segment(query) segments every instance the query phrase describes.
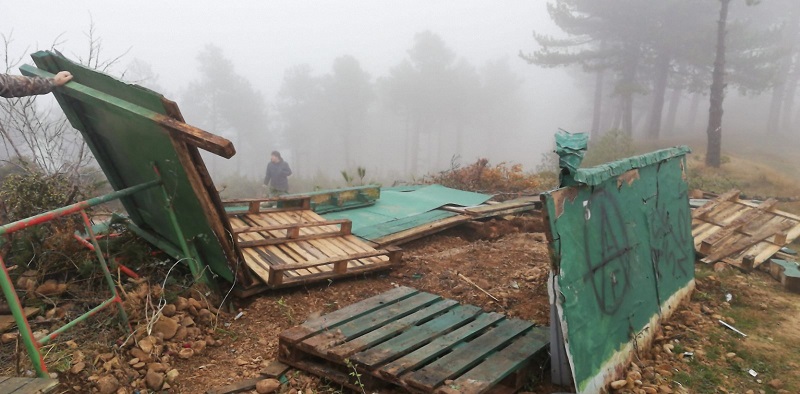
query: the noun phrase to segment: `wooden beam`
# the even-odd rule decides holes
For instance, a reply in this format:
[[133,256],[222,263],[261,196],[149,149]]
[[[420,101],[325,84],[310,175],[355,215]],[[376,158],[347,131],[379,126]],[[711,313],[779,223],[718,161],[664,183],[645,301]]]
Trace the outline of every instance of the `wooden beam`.
[[758,234],[742,239],[731,245],[723,249],[717,250],[701,260],[705,263],[710,264],[736,253],[740,252],[776,234],[787,230],[795,225],[792,223],[781,222],[781,223],[771,225],[761,229]]
[[331,232],[314,234],[310,234],[292,237],[290,233],[287,237],[275,238],[271,238],[248,241],[240,241],[237,243],[240,248],[251,248],[255,247],[282,244],[291,241],[302,241],[333,237],[337,237],[345,235],[341,230]]
[[723,202],[730,201],[738,199],[741,191],[734,189],[723,194],[717,197],[716,199],[709,201],[701,207],[695,209],[692,213],[692,218],[701,218],[705,216],[716,208],[719,204]]
[[280,271],[293,270],[319,266],[322,265],[339,263],[373,257],[383,256],[389,253],[387,250],[375,250],[373,251],[363,252],[340,256],[328,257],[328,258],[300,263],[280,265],[270,266],[271,271]]
[[[118,98],[82,84],[72,81],[58,88],[59,92],[79,101],[92,105],[106,108],[110,108],[149,119],[163,127],[166,134],[171,130],[176,132],[176,136],[193,145],[225,158],[231,158],[235,153],[235,149],[231,141],[182,122],[167,116]],[[20,69],[25,75],[52,78],[54,74],[30,65],[23,65]]]
[[778,201],[774,199],[770,199],[763,202],[756,208],[743,207],[742,209],[746,211],[727,225],[709,236],[703,242],[703,244],[709,244],[713,246],[716,243],[728,237],[748,223],[773,208],[774,208]]
[[[318,227],[330,225],[338,225],[343,226],[352,224],[351,220],[345,219],[338,219],[340,220],[323,221],[299,223],[281,224],[268,226],[250,227],[242,227],[234,228],[233,231],[235,234],[255,232],[264,232],[282,230],[286,230],[296,228]],[[346,234],[350,234],[349,230]]]

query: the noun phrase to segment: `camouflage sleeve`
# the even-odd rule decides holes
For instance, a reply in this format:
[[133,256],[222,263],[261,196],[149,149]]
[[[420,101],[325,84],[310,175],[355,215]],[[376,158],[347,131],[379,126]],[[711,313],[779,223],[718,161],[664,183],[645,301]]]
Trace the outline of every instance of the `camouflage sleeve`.
[[4,74],[0,73],[0,96],[7,98],[29,96],[34,95],[45,94],[51,92],[55,86],[53,80],[39,77],[29,77]]

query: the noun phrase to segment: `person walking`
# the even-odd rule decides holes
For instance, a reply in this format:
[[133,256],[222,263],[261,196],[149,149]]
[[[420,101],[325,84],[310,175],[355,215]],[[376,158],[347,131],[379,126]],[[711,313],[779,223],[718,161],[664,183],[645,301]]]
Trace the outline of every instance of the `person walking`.
[[271,160],[267,167],[264,181],[264,185],[269,187],[269,197],[275,197],[287,194],[289,187],[287,177],[293,174],[287,162],[283,160],[279,152],[274,150],[271,154]]
[[71,80],[73,77],[71,73],[67,71],[61,71],[52,78],[30,77],[0,73],[0,97],[11,98],[46,94],[51,92],[56,86],[62,86]]

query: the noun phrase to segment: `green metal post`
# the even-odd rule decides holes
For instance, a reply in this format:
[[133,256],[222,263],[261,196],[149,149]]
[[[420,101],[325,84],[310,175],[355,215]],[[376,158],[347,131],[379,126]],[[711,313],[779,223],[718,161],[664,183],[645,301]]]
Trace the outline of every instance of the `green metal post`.
[[49,377],[46,366],[39,351],[39,347],[34,338],[26,317],[23,310],[19,299],[9,275],[7,268],[1,256],[0,257],[0,266],[3,270],[0,273],[0,285],[19,330],[25,348],[31,360],[37,376],[45,378]]
[[[94,248],[97,255],[106,280],[113,295],[112,300],[118,303],[119,313],[120,318],[126,327],[128,334],[132,331],[120,297],[116,289],[116,286],[108,268],[107,264],[95,235],[89,218],[85,211],[81,210],[81,215]],[[78,318],[80,319],[84,319],[92,314],[89,312]]]

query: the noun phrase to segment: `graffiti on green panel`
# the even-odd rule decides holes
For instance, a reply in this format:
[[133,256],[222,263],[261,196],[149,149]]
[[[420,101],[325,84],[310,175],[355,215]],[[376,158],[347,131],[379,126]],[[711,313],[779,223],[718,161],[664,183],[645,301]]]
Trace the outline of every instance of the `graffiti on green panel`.
[[672,148],[587,169],[579,169],[574,175],[574,185],[547,193],[544,198],[552,236],[553,264],[560,292],[557,300],[572,365],[576,387],[581,391],[611,357],[620,350],[649,323],[652,317],[660,314],[663,303],[693,279],[694,254],[685,170],[686,148]]

